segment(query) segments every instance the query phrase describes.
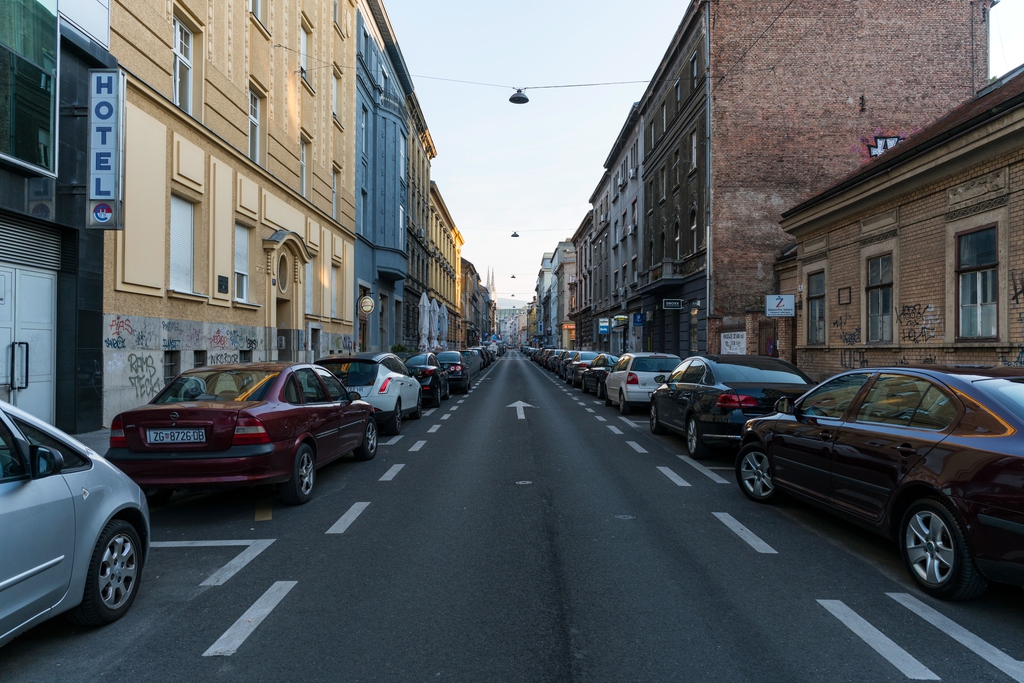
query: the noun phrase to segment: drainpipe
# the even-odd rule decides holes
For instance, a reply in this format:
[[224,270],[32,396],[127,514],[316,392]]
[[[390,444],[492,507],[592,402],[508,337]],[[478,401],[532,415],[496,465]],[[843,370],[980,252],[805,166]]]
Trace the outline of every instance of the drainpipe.
[[705,32],[705,92],[706,96],[705,113],[706,117],[705,136],[705,171],[706,233],[706,319],[714,313],[714,294],[712,286],[713,255],[712,234],[712,227],[713,213],[712,209],[713,191],[711,180],[711,109],[712,105],[710,69],[711,62],[710,47],[710,0],[704,0]]

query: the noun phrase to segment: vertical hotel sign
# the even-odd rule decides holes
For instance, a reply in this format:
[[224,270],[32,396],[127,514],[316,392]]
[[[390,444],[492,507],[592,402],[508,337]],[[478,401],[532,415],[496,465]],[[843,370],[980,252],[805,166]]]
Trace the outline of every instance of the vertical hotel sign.
[[122,191],[123,185],[124,121],[124,77],[118,69],[90,69],[90,89],[88,121],[90,138],[89,148],[88,209],[87,226],[94,229],[117,230],[123,229]]

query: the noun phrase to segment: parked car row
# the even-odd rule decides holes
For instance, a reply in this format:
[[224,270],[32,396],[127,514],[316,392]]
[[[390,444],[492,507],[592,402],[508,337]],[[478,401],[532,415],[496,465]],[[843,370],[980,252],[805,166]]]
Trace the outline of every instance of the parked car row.
[[651,433],[679,433],[691,458],[702,459],[718,453],[732,459],[737,483],[744,496],[759,503],[772,503],[784,492],[896,541],[908,573],[924,592],[941,599],[968,599],[981,594],[990,581],[1024,585],[1024,368],[935,366],[867,368],[842,373],[817,385],[793,364],[775,358],[734,355],[698,355],[683,359],[668,354],[627,353],[617,358],[611,354],[557,349],[524,349],[535,362],[586,393],[593,391],[627,415],[633,407],[647,407]]

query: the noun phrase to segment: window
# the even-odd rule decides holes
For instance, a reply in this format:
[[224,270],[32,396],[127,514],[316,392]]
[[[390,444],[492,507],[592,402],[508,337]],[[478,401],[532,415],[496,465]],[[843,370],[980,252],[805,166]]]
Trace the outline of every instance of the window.
[[303,23],[300,27],[300,52],[299,56],[300,62],[300,74],[302,78],[307,84],[309,83],[308,68],[308,54],[310,43],[310,32]]
[[397,246],[399,250],[404,250],[404,241],[406,226],[406,220],[405,207],[402,205],[399,206],[399,222],[397,234]]
[[250,11],[256,19],[263,23],[263,6],[264,0],[250,0]]
[[163,359],[163,377],[165,386],[171,383],[180,373],[180,351],[165,351]]
[[362,189],[360,197],[360,219],[357,225],[357,231],[361,234],[365,235],[370,234],[369,227],[369,216],[368,195],[366,191]]
[[339,173],[336,167],[332,171],[332,193],[331,197],[332,209],[332,216],[335,220],[339,220],[338,186],[338,181]]
[[340,75],[336,72],[332,74],[332,92],[331,96],[332,108],[332,116],[335,121],[339,121],[339,114],[341,110],[339,100],[341,90],[340,83]]
[[307,368],[300,368],[294,371],[294,375],[298,381],[304,398],[306,403],[323,403],[328,402],[328,396],[323,386],[319,380],[314,370]]
[[253,353],[251,349],[246,349],[242,350],[239,350],[239,363],[248,363],[252,362],[252,357]]
[[661,131],[663,135],[667,130],[667,105],[663,101],[661,108],[661,117],[662,127]]
[[677,80],[674,85],[675,97],[677,105],[681,102],[681,89],[680,82]]
[[857,421],[904,427],[917,427],[927,429],[942,430],[956,417],[958,410],[951,398],[926,380],[903,375],[881,375],[871,387],[857,415]]
[[995,226],[957,236],[960,318],[959,337],[964,338],[997,338],[997,265],[998,261],[997,232]]
[[250,89],[249,96],[249,158],[258,164],[260,163],[260,121],[261,107],[260,96],[254,91]]
[[207,365],[207,350],[195,350],[193,353],[193,368],[203,367]]
[[3,422],[0,422],[0,482],[7,481],[27,476],[28,473],[23,462],[12,433]]
[[300,193],[303,197],[307,197],[308,188],[307,169],[307,163],[309,142],[304,138],[300,138],[300,153],[299,162],[300,166],[299,173]]
[[249,229],[242,225],[236,225],[235,234],[234,267],[235,300],[244,302],[248,300],[249,242]]
[[810,417],[823,417],[837,419],[841,418],[870,375],[866,373],[843,375],[831,380],[809,393],[800,403],[799,408],[800,414]]
[[334,265],[331,269],[331,318],[339,318],[338,306],[339,294],[339,283],[340,269]]
[[172,195],[171,199],[170,234],[170,289],[181,292],[192,293],[194,285],[193,267],[194,251],[194,240],[193,231],[194,209],[193,204],[179,197]]
[[346,392],[342,385],[335,376],[325,369],[317,367],[315,371],[326,386],[331,401],[336,401],[347,400]]
[[697,136],[696,132],[691,132],[690,138],[691,146],[691,169],[696,169],[697,165]]
[[[32,446],[42,446],[60,452],[64,460],[64,467],[62,471],[88,467],[90,463],[84,456],[80,455],[73,446],[52,436],[48,433],[38,429],[24,420],[14,419],[15,424]],[[0,453],[2,453],[2,446],[0,446]],[[0,460],[4,456],[0,455]]]
[[307,315],[314,315],[314,263],[311,261],[305,264],[305,311]]
[[369,114],[368,110],[364,107],[361,112],[360,131],[361,140],[360,145],[361,152],[365,155],[367,151],[368,120]]
[[691,211],[690,218],[690,253],[696,253],[699,245],[697,219],[697,211]]
[[399,167],[400,177],[402,181],[407,181],[407,154],[408,142],[406,137],[402,134],[400,141],[400,145],[399,152],[400,156],[399,161]]
[[680,164],[680,153],[677,151],[673,153],[672,162],[672,171],[673,185],[677,187],[680,183],[680,172],[679,168]]
[[819,272],[808,276],[808,344],[825,344],[825,272]]
[[868,304],[868,341],[885,343],[892,342],[892,254],[888,254],[867,260],[867,288],[866,292]]
[[333,0],[332,18],[334,23],[340,25],[339,8],[339,0]]
[[173,21],[174,37],[173,92],[174,104],[187,113],[191,113],[192,105],[191,99],[192,83],[192,57],[193,35],[176,17]]
[[681,232],[680,226],[677,221],[674,226],[674,238],[676,254],[676,258],[678,259],[682,257],[682,253]]
[[696,91],[698,85],[698,56],[696,51],[691,55],[690,62],[691,88]]

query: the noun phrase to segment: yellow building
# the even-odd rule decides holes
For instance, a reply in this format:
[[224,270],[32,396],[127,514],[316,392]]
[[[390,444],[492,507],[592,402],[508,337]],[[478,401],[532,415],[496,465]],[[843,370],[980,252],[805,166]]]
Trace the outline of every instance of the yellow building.
[[428,287],[428,295],[447,306],[449,319],[447,339],[449,349],[459,348],[459,342],[464,338],[461,332],[461,290],[461,252],[464,245],[464,240],[451,215],[435,182],[430,182],[430,222],[429,229],[430,269]]
[[147,401],[180,371],[205,364],[253,360],[306,360],[353,345],[354,220],[355,42],[355,0],[114,0],[111,5],[111,51],[126,73],[124,231],[106,234],[104,273],[104,425],[119,412]]

